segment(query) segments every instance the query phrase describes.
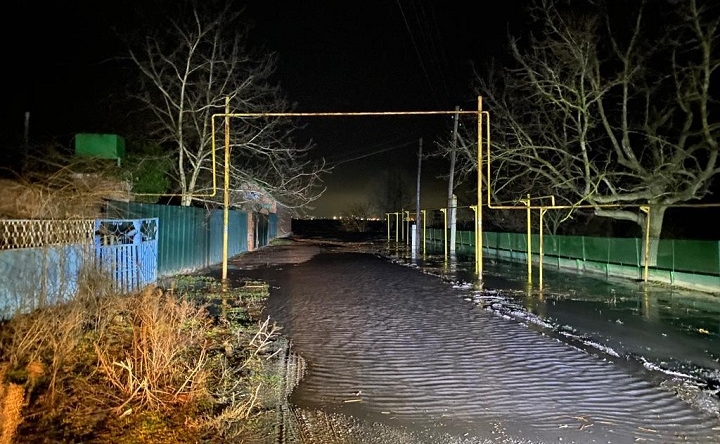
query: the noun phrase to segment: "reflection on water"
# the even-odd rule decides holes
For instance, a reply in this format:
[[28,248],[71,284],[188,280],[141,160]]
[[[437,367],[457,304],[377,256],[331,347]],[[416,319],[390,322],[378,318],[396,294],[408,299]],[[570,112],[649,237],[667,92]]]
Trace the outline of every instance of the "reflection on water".
[[[644,365],[667,373],[680,375],[696,381],[720,397],[720,296],[627,280],[546,268],[543,273],[543,288],[538,288],[539,268],[532,266],[532,274],[528,280],[527,264],[485,258],[483,266],[483,293],[475,295],[478,302],[499,313],[522,312],[537,318],[544,327],[549,326],[562,335],[602,349],[608,349],[620,356],[636,360]],[[455,257],[446,258],[438,248],[426,250],[430,253],[410,261],[404,251],[393,248],[393,259],[456,283],[477,283],[473,251],[461,250]],[[489,294],[493,297],[482,298],[482,294]]]
[[[708,411],[691,407],[668,390],[661,390],[648,371],[624,358],[625,352],[603,351],[600,340],[612,341],[614,350],[626,349],[678,359],[705,360],[717,370],[716,353],[706,352],[691,332],[689,319],[675,324],[664,321],[676,308],[647,308],[663,300],[667,306],[673,300],[659,294],[637,295],[605,282],[566,275],[546,276],[547,288],[541,293],[528,288],[521,269],[512,264],[487,264],[483,290],[473,289],[473,262],[425,256],[422,261],[399,253],[391,260],[360,253],[322,254],[303,264],[232,272],[271,282],[267,313],[280,324],[308,365],[307,374],[293,394],[293,403],[409,427],[445,429],[456,435],[482,436],[498,425],[516,437],[545,442],[673,442],[720,443],[718,417]],[[706,347],[717,343],[717,329],[711,334],[700,333]],[[597,341],[597,347],[580,347],[590,338]]]

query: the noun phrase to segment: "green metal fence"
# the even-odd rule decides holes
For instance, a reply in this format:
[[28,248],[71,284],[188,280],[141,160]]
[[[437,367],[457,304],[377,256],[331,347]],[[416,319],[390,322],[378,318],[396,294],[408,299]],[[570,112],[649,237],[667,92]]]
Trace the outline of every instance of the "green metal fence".
[[[223,246],[223,210],[207,210],[199,208],[161,205],[131,202],[109,202],[107,208],[109,218],[158,218],[158,276],[164,276],[192,271],[222,262]],[[248,251],[247,239],[248,229],[248,214],[244,211],[230,210],[228,224],[228,257]],[[259,246],[265,245],[268,240],[268,235],[263,233]],[[264,231],[268,231],[268,223],[259,225]]]
[[[547,265],[639,279],[643,277],[644,264],[643,251],[643,240],[636,238],[610,238],[579,236],[543,235],[543,264]],[[649,267],[649,279],[654,280],[715,291],[720,291],[720,241],[659,239],[656,265]],[[527,235],[523,233],[483,232],[483,254],[511,260],[527,261]],[[474,247],[475,235],[474,231],[458,231],[456,235],[456,244]],[[531,237],[531,256],[534,261],[539,260],[540,248],[540,236],[534,233]],[[443,229],[427,229],[427,241],[439,243],[444,242]]]

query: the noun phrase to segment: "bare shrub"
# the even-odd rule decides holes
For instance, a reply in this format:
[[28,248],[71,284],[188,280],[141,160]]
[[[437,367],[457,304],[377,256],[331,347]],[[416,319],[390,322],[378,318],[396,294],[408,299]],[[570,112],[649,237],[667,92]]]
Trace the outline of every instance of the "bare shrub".
[[33,158],[35,164],[25,176],[12,179],[0,179],[4,197],[0,202],[0,216],[9,219],[62,219],[99,218],[106,199],[121,200],[129,200],[130,184],[117,176],[117,168],[112,164],[93,158],[71,157],[57,153],[51,154],[44,152],[42,156]]
[[116,301],[120,297],[115,288],[113,279],[105,272],[93,266],[84,266],[79,270],[77,290],[75,300],[84,307],[88,315],[86,320],[89,324],[89,328],[95,332],[98,336],[102,336],[119,311],[122,310],[121,305]]
[[[67,361],[72,360],[76,358],[74,351],[83,338],[83,328],[85,324],[86,313],[83,309],[83,305],[74,301],[59,309],[50,310],[49,325],[51,329],[51,333],[48,337],[47,342],[47,353],[50,369],[50,378],[48,392],[51,400],[54,399],[59,382],[58,378],[63,376],[62,370]],[[57,312],[57,316],[52,316],[53,312]],[[28,379],[30,380],[31,374],[28,374]]]
[[119,402],[115,407],[119,414],[132,406],[156,409],[191,402],[206,395],[207,364],[208,354],[205,332],[210,328],[210,320],[204,308],[195,306],[155,287],[149,286],[138,294],[127,299],[127,310],[125,314],[131,324],[130,340],[120,356],[113,348],[116,344],[102,338],[94,345],[101,373],[117,395]]
[[3,384],[0,400],[0,444],[11,444],[16,433],[18,426],[22,421],[22,409],[24,405],[24,398],[25,392],[22,386],[14,383],[10,383],[6,386]]
[[[200,428],[210,430],[226,438],[234,438],[246,431],[245,422],[264,408],[263,398],[275,398],[267,396],[268,392],[275,393],[279,390],[279,381],[273,381],[265,371],[265,361],[272,359],[279,350],[272,351],[272,347],[279,334],[279,327],[267,318],[251,328],[237,327],[234,333],[234,349],[239,355],[227,356],[219,362],[219,368],[212,393],[215,403],[220,407],[215,413],[202,418],[195,424]],[[231,358],[239,358],[241,362],[233,364]]]
[[[75,299],[65,304],[48,307],[7,320],[0,329],[0,409],[4,416],[1,422],[23,443],[51,440],[82,442],[87,440],[122,441],[121,437],[156,436],[163,430],[173,435],[176,442],[197,442],[197,437],[206,434],[226,438],[254,436],[272,429],[274,407],[282,393],[280,380],[269,363],[277,355],[279,328],[268,319],[256,323],[255,309],[247,311],[249,318],[236,319],[228,315],[215,318],[189,294],[177,294],[151,286],[131,295],[116,294],[107,276],[87,268],[78,281]],[[267,294],[267,286],[254,283],[241,292],[223,293],[234,303],[255,307]]]
[[18,368],[27,363],[40,360],[48,337],[49,337],[51,328],[47,323],[42,321],[47,317],[41,315],[39,312],[26,315],[19,315],[14,317],[5,323],[1,332],[0,341],[2,348],[4,360],[8,361],[8,366],[10,370]]
[[80,304],[74,302],[64,305],[38,310],[28,315],[18,315],[8,321],[3,330],[3,345],[5,358],[9,364],[9,369],[17,380],[25,381],[30,389],[37,385],[41,377],[45,375],[45,366],[49,369],[47,393],[51,399],[55,396],[62,370],[68,361],[75,359],[74,352],[83,336],[83,327],[85,323],[85,312]]

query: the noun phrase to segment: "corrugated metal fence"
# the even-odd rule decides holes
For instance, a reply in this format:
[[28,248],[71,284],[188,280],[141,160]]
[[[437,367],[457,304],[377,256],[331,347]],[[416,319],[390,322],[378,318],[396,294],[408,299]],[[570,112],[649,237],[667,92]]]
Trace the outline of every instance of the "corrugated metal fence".
[[[6,318],[14,313],[31,311],[42,306],[61,303],[70,299],[77,290],[81,271],[91,259],[94,265],[112,278],[118,291],[131,292],[156,281],[158,277],[193,271],[222,262],[223,253],[224,211],[139,203],[109,202],[105,219],[68,221],[0,220],[0,269],[3,279],[0,283],[0,318]],[[277,215],[256,215],[252,218],[254,226],[248,227],[248,214],[244,211],[230,210],[228,224],[228,257],[248,252],[248,235],[252,233],[255,246],[264,246],[277,236]]]
[[[137,218],[158,217],[160,228],[158,236],[158,276],[164,276],[192,271],[222,262],[223,245],[223,209],[209,210],[198,208],[129,202],[108,202],[107,213],[110,218],[133,219]],[[234,256],[248,251],[248,212],[237,210],[230,210],[228,224],[228,256]],[[256,223],[255,229],[257,246],[264,246],[272,239],[267,217],[254,217]]]

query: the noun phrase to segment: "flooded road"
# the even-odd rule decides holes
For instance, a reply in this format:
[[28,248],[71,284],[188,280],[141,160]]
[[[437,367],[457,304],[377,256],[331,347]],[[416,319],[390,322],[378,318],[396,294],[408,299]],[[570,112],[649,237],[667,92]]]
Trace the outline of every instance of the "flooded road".
[[[532,267],[532,277],[528,279],[527,264],[503,261],[485,260],[483,278],[483,292],[473,292],[473,299],[487,309],[540,327],[545,332],[550,330],[575,344],[581,344],[589,350],[596,349],[637,362],[648,368],[696,382],[720,400],[720,295],[696,292],[622,279],[614,279],[591,274],[586,275],[546,268],[543,273],[543,287],[539,287],[539,269]],[[427,255],[423,258],[412,258],[396,250],[393,257],[400,263],[418,267],[425,272],[466,287],[476,279],[472,258],[462,252],[453,260],[446,261],[443,255]]]
[[[473,288],[470,268],[458,261],[450,265],[427,256],[422,262],[402,254],[386,257],[360,253],[321,253],[305,263],[249,269],[231,269],[231,274],[266,280],[272,286],[266,314],[280,324],[308,365],[306,375],[292,395],[295,404],[413,429],[438,431],[473,442],[493,442],[503,436],[513,442],[567,442],[590,443],[681,442],[720,443],[720,420],[714,411],[716,400],[709,390],[699,391],[695,385],[678,388],[660,388],[671,376],[653,367],[652,360],[676,360],[680,370],[684,362],[705,362],[705,371],[717,370],[718,322],[710,309],[707,327],[687,327],[685,321],[667,320],[678,306],[662,297],[639,299],[612,285],[594,282],[592,291],[570,274],[545,275],[547,287],[538,295],[526,286],[526,279],[513,264],[487,264],[482,290]],[[701,328],[713,333],[701,333],[710,342],[681,341],[676,332]],[[595,284],[609,293],[616,292],[614,304],[596,294]],[[660,304],[645,314],[645,300]],[[662,348],[663,340],[649,341],[656,333],[665,339],[667,349]],[[635,352],[653,359],[628,359]],[[675,392],[689,392],[684,402]],[[674,353],[677,346],[687,354]]]

